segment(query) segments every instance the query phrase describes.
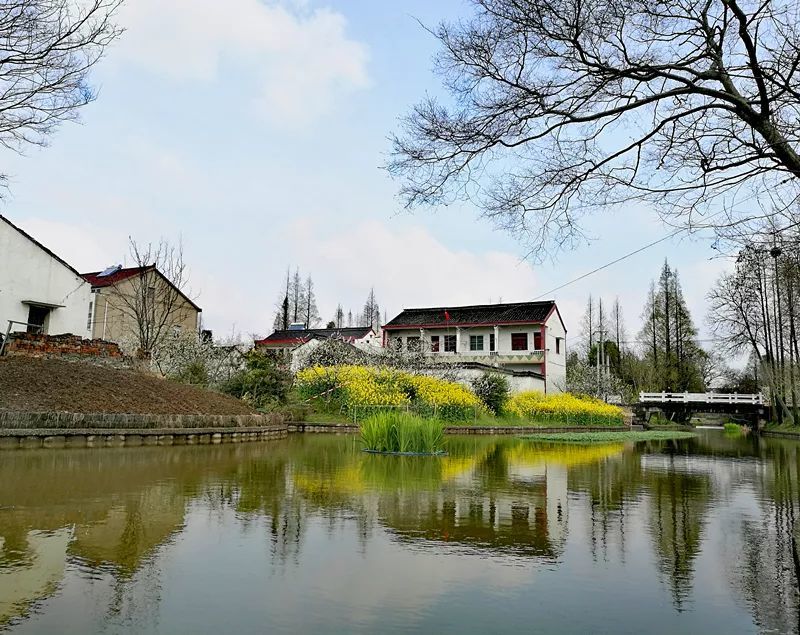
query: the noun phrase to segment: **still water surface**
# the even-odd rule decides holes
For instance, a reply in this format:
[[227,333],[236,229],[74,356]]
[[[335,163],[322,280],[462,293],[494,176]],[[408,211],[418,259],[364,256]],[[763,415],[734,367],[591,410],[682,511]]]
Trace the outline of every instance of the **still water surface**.
[[0,629],[18,633],[344,633],[355,632],[498,633],[717,633],[798,632],[798,556],[795,543],[800,445],[790,441],[730,437],[709,430],[696,440],[669,443],[613,444],[587,447],[543,445],[507,438],[451,438],[449,458],[376,457],[359,452],[354,436],[295,435],[266,444],[148,448],[4,452],[0,457]]

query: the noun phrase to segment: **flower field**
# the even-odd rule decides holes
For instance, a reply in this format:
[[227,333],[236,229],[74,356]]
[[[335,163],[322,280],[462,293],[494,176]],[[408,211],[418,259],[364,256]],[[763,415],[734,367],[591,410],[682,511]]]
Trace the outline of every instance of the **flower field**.
[[[312,401],[316,409],[346,413],[351,420],[360,420],[382,409],[407,408],[419,415],[455,424],[461,423],[470,424],[477,419],[496,421],[485,404],[468,388],[461,384],[395,369],[351,365],[315,366],[298,371],[296,381],[301,398]],[[580,426],[622,425],[623,413],[620,408],[591,397],[566,393],[548,395],[531,391],[512,394],[507,401],[500,419],[517,424],[568,424]]]
[[359,412],[366,414],[372,409],[383,407],[413,406],[422,414],[446,421],[466,421],[485,411],[485,407],[477,396],[467,388],[459,384],[424,375],[418,375],[398,370],[363,366],[314,366],[297,372],[297,384],[301,397],[324,402],[330,406],[342,408],[355,417]]
[[567,393],[546,395],[539,392],[530,391],[513,394],[509,399],[505,407],[506,413],[511,416],[534,421],[539,420],[568,422],[577,425],[621,425],[623,421],[623,412],[621,408],[587,396],[578,396]]

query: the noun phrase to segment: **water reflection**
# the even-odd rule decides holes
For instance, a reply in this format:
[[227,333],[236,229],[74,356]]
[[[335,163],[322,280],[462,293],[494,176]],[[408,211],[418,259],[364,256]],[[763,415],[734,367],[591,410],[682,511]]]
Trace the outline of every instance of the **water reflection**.
[[[503,438],[452,438],[447,458],[387,457],[362,454],[354,438],[298,435],[268,444],[99,450],[24,451],[3,454],[0,476],[0,624],[35,633],[70,616],[76,601],[92,613],[73,632],[98,632],[124,624],[144,632],[186,631],[183,612],[166,609],[186,603],[185,593],[230,577],[230,595],[261,589],[264,618],[297,631],[301,617],[290,599],[292,593],[315,597],[320,615],[303,616],[336,631],[337,617],[369,631],[377,602],[387,612],[394,601],[423,626],[443,600],[462,605],[462,618],[485,592],[498,593],[522,615],[527,608],[526,592],[543,599],[553,617],[563,608],[560,625],[574,618],[564,598],[571,593],[613,597],[614,587],[640,594],[645,614],[664,614],[664,629],[704,623],[727,618],[730,630],[795,632],[799,623],[797,527],[799,444],[709,433],[697,440],[669,443],[563,446]],[[196,631],[214,632],[209,619],[198,619]],[[364,577],[393,566],[389,578]],[[350,580],[352,590],[335,586],[337,576]],[[417,577],[415,568],[430,567],[427,581]],[[380,618],[391,631],[391,613]],[[638,618],[628,613],[617,626]],[[474,619],[463,630],[478,630]]]

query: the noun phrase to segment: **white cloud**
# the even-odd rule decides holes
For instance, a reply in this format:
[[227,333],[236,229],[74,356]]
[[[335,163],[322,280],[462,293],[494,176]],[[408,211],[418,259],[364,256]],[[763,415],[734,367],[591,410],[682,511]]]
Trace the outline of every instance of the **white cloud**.
[[346,33],[346,20],[341,14],[326,8],[309,9],[305,3],[264,2],[260,0],[228,0],[223,3],[213,0],[137,0],[126,4],[120,14],[120,21],[127,30],[113,57],[138,64],[150,70],[177,79],[212,81],[231,69],[239,76],[253,78],[254,85],[248,95],[269,120],[282,125],[301,125],[328,111],[339,95],[368,85],[366,66],[368,54],[365,45],[348,37]]
[[302,270],[311,273],[318,289],[320,307],[326,320],[339,301],[351,305],[354,311],[360,310],[369,288],[374,286],[380,305],[389,311],[389,319],[403,308],[415,306],[441,306],[504,301],[508,302],[531,300],[539,287],[532,267],[512,254],[496,251],[474,252],[450,249],[420,226],[370,221],[329,234],[304,221],[299,221],[294,233],[297,249],[295,257]]
[[91,226],[66,223],[33,217],[22,220],[9,217],[14,223],[81,273],[103,269],[112,264],[120,263],[120,255],[127,253],[126,237]]

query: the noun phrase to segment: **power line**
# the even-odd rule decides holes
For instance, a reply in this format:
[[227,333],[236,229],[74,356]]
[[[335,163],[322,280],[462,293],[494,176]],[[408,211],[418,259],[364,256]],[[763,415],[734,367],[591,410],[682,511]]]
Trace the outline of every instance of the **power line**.
[[675,236],[687,229],[681,228],[661,238],[641,247],[618,258],[567,282],[538,296],[532,300],[537,301],[547,296],[588,277],[598,272],[650,248]]
[[[660,238],[599,267],[567,282],[538,296],[532,300],[535,301],[542,299],[547,296],[603,270],[669,239],[674,237],[684,231],[689,232],[693,231],[691,227],[684,227],[676,230]],[[723,209],[709,216],[705,219],[705,223],[728,210]],[[737,204],[741,205],[757,197],[760,194],[757,192]],[[778,185],[780,185],[789,181],[793,177],[788,177]],[[783,231],[792,227],[791,225],[780,230]],[[697,229],[707,229],[710,227],[701,227]]]

